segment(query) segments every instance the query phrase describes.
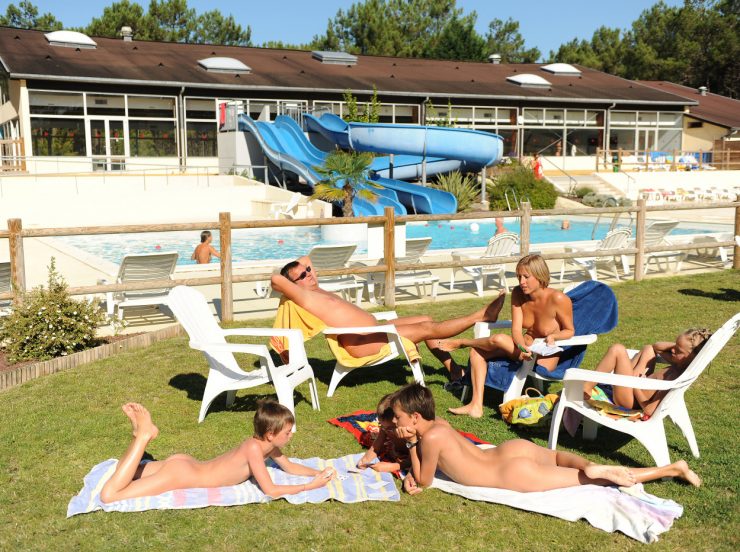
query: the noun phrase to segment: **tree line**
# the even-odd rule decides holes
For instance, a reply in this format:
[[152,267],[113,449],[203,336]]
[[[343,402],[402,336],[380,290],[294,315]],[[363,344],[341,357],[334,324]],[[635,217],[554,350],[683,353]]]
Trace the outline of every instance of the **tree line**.
[[[274,40],[262,44],[267,47],[330,50],[369,55],[484,61],[492,54],[500,54],[502,63],[533,63],[541,59],[551,62],[575,63],[626,78],[640,80],[664,80],[693,87],[706,86],[713,92],[736,98],[740,95],[740,2],[736,0],[685,0],[681,6],[668,6],[662,0],[642,12],[627,30],[600,26],[590,39],[573,38],[545,56],[535,47],[528,47],[519,30],[519,22],[512,19],[490,21],[484,35],[476,31],[477,15],[475,11],[466,14],[453,0],[362,0],[354,3],[328,20],[326,30],[304,45]],[[251,46],[251,28],[239,25],[232,15],[225,16],[217,9],[198,14],[183,0],[150,0],[147,12],[139,3],[122,0],[107,7],[85,27],[74,29],[93,36],[117,37],[122,26],[132,27],[136,39]],[[10,4],[0,24],[14,27],[49,30],[62,29],[63,25],[52,13],[39,14],[38,8],[28,0],[22,0],[18,5]]]

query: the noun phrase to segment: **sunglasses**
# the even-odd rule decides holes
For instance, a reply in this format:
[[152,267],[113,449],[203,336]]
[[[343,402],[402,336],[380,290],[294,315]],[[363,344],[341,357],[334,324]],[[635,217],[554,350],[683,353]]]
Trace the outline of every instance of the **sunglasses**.
[[298,277],[291,281],[294,283],[305,279],[311,272],[312,271],[311,266],[307,266],[305,270],[298,275]]

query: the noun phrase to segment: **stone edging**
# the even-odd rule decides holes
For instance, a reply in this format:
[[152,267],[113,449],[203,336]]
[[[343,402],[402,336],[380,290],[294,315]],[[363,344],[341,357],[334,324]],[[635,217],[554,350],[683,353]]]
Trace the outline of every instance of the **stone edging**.
[[27,365],[0,373],[0,391],[16,387],[26,382],[42,376],[77,367],[95,361],[108,358],[122,352],[146,347],[156,342],[185,334],[183,329],[179,324],[165,328],[82,351],[66,356]]

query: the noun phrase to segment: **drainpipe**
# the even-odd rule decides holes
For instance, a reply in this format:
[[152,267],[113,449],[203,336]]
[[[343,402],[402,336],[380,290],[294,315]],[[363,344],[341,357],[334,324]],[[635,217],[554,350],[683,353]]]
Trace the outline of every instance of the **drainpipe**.
[[179,169],[181,173],[185,172],[187,163],[186,154],[186,136],[185,119],[184,96],[185,87],[182,85],[178,97],[177,124],[179,128],[180,145],[179,152]]

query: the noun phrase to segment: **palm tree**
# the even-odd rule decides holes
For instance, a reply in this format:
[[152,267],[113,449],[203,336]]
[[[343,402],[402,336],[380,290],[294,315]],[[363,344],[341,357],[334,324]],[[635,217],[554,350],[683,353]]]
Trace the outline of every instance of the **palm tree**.
[[360,197],[375,203],[378,195],[367,187],[383,188],[368,178],[369,167],[373,160],[373,153],[336,150],[327,156],[322,166],[314,166],[314,170],[323,177],[321,181],[315,185],[312,198],[333,202],[343,201],[343,217],[353,217],[353,198]]

